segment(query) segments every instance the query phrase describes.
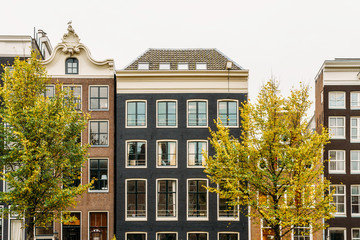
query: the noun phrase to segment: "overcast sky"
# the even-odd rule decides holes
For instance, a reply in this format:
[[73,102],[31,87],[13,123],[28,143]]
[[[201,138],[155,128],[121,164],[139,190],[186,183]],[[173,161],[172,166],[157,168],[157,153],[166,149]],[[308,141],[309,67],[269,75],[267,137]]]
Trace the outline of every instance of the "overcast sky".
[[255,98],[260,86],[272,76],[279,80],[283,94],[287,95],[291,86],[297,86],[300,81],[310,84],[314,89],[314,79],[324,60],[340,57],[360,57],[360,0],[301,0],[296,1],[288,0],[169,0],[64,0],[59,1],[39,0],[10,0],[2,7],[1,18],[1,34],[33,35],[33,28],[42,29],[47,32],[53,46],[60,42],[67,28],[67,21],[72,20],[72,25],[83,43],[89,47],[95,60],[114,59],[117,69],[121,69],[149,48],[217,48],[241,66],[250,70],[249,85],[249,94],[251,99]]

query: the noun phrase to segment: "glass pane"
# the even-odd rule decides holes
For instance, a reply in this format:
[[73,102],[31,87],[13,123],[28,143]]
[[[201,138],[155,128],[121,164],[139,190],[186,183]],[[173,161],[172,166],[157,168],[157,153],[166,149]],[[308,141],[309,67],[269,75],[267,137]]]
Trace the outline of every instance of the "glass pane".
[[93,86],[91,87],[90,88],[90,97],[98,97],[98,87]]
[[105,98],[109,97],[108,96],[108,87],[100,87],[100,97]]

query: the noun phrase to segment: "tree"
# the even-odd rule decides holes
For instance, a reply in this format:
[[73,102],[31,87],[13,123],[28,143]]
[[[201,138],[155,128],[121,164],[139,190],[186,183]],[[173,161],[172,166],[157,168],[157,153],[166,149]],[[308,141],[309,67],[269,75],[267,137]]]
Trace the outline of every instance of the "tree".
[[65,98],[67,93],[62,91],[60,84],[56,84],[56,92],[54,98],[44,97],[46,86],[50,80],[47,76],[45,70],[34,52],[30,58],[23,61],[16,57],[12,68],[6,67],[2,77],[3,85],[0,89],[0,96],[2,100],[2,106],[0,110],[0,117],[5,124],[1,124],[1,130],[2,140],[1,145],[0,169],[4,169],[0,173],[1,179],[6,182],[7,190],[0,193],[0,201],[7,204],[11,204],[11,208],[2,210],[5,217],[10,213],[25,219],[26,239],[34,239],[34,225],[42,227],[54,220],[60,218],[62,211],[75,206],[77,202],[77,197],[87,189],[89,185],[77,185],[73,183],[80,178],[80,170],[86,160],[87,146],[82,146],[79,138],[87,123],[89,116],[83,113],[76,112],[74,102]]
[[241,110],[242,126],[243,131],[239,139],[229,135],[229,129],[217,122],[217,131],[211,131],[210,141],[215,151],[215,155],[206,158],[207,165],[205,170],[209,179],[220,187],[209,187],[210,191],[218,193],[221,198],[228,199],[228,205],[250,206],[250,210],[247,214],[256,219],[261,220],[270,228],[275,240],[279,240],[296,227],[310,227],[314,231],[326,227],[322,219],[330,219],[335,208],[332,204],[332,193],[329,193],[329,181],[322,177],[323,173],[322,155],[324,146],[329,140],[328,133],[324,128],[320,134],[307,129],[306,113],[311,104],[308,98],[308,87],[302,85],[298,90],[293,89],[287,99],[281,96],[276,82],[271,80],[262,87],[255,104],[249,103],[244,104]]

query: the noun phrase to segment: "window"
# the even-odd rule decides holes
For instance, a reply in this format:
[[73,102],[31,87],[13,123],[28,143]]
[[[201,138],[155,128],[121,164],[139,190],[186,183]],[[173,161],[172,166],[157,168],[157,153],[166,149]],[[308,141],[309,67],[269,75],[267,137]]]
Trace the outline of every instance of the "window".
[[238,102],[236,101],[227,101],[221,100],[223,101],[218,101],[218,116],[224,126],[238,126]]
[[345,215],[345,186],[343,185],[332,185],[330,188],[331,191],[334,191],[333,200],[333,204],[335,205],[336,209],[335,215]]
[[35,226],[35,235],[38,236],[50,236],[52,237],[54,233],[53,229],[54,223],[52,222],[50,222],[46,224],[46,227],[41,227]]
[[78,74],[79,72],[79,66],[78,59],[74,58],[69,58],[67,59],[66,60],[66,65],[65,70],[66,68],[66,74]]
[[350,141],[353,142],[360,142],[360,117],[351,117],[351,137]]
[[189,68],[189,64],[187,63],[178,63],[178,70],[188,70]]
[[207,63],[196,63],[196,70],[207,70]]
[[157,233],[157,240],[177,240],[177,233]]
[[345,92],[329,92],[329,109],[344,109],[345,107]]
[[43,94],[44,97],[53,98],[55,95],[55,86],[53,85],[47,85],[44,93]]
[[351,211],[352,215],[360,215],[360,185],[352,185],[351,188]]
[[126,190],[127,194],[126,199],[127,209],[127,213],[126,215],[127,219],[132,218],[142,218],[142,219],[146,218],[146,180],[126,180]]
[[170,63],[160,63],[159,66],[159,70],[170,70]]
[[132,140],[126,142],[127,148],[127,161],[126,166],[129,167],[146,167],[146,141],[142,140],[138,141],[134,141]]
[[74,187],[78,187],[81,183],[81,168],[76,168],[78,169],[72,168],[71,171],[72,176],[67,175],[67,176],[63,174],[63,178],[64,180],[63,184],[63,188]]
[[345,117],[329,117],[329,132],[332,139],[344,139],[345,137]]
[[350,101],[351,109],[360,109],[360,92],[351,92],[350,98],[352,99]]
[[[96,240],[103,239],[107,239],[107,230],[108,232],[107,225],[108,227],[107,218],[107,213],[105,212],[90,212],[89,215],[90,215],[90,219],[89,226],[90,224],[89,232],[90,240]],[[100,239],[99,237],[100,235]]]
[[352,240],[360,240],[360,229],[358,228],[353,228],[352,231]]
[[190,232],[192,233],[188,233],[188,237],[187,240],[207,240],[208,238],[208,233],[202,233]]
[[146,240],[146,233],[126,233],[126,240]]
[[65,103],[70,102],[71,100],[73,101],[75,106],[75,110],[80,111],[81,111],[81,86],[63,86],[63,90],[66,91],[65,99]]
[[160,127],[176,127],[177,125],[177,106],[176,108],[177,102],[175,101],[163,101],[163,100],[157,102],[157,126]]
[[108,94],[108,86],[90,86],[90,110],[108,110],[109,108],[109,104],[108,106],[109,101]]
[[106,159],[90,159],[90,180],[88,181],[94,180],[94,183],[90,191],[97,190],[102,190],[100,191],[108,190],[108,160]]
[[345,240],[346,238],[345,239],[346,233],[345,235],[346,231],[345,229],[332,228],[329,228],[329,235],[330,239],[328,240]]
[[90,121],[90,144],[93,146],[108,146],[108,121]]
[[[225,221],[234,220],[238,220],[239,215],[238,212],[238,206],[233,206],[228,203],[232,200],[230,199],[224,198],[220,198],[219,194],[217,194],[218,204],[218,219],[221,220],[227,220]],[[226,189],[223,187],[222,188],[222,183],[217,186],[222,189]]]
[[70,213],[70,217],[75,217],[75,220],[71,222],[67,222],[62,224],[62,239],[69,239],[80,240],[81,238],[81,233],[80,229],[81,225],[81,214],[78,212],[72,212],[74,213]]
[[358,150],[353,150],[351,151],[350,152],[351,169],[351,173],[354,174],[359,174],[360,172],[360,151]]
[[[20,218],[19,217],[17,214],[14,214],[10,213],[9,220],[9,228],[10,240],[24,240],[25,238],[24,224],[24,220]],[[11,209],[11,206],[10,207]]]
[[158,166],[176,166],[177,162],[177,142],[175,141],[159,141],[157,142],[158,148]]
[[261,227],[262,239],[265,240],[269,240],[274,239],[275,233],[275,232],[267,222],[265,219],[262,219],[261,222]]
[[207,187],[207,180],[188,180],[188,218],[203,218],[207,219],[207,200],[208,196],[207,191],[205,187]]
[[177,188],[177,184],[176,180],[157,180],[157,218],[164,218],[165,220],[169,220],[169,218],[175,218],[177,215],[177,194],[176,196]]
[[305,226],[295,226],[293,229],[293,239],[291,240],[310,240],[311,238],[311,229],[309,225]]
[[188,127],[197,127],[195,126],[207,127],[207,101],[188,101],[188,110],[187,114],[188,120]]
[[329,173],[345,173],[345,151],[343,150],[329,150]]
[[239,238],[239,234],[237,233],[219,233],[219,238],[217,239],[222,240],[238,240]]
[[149,63],[138,63],[138,70],[149,70]]
[[203,155],[203,151],[205,154],[207,151],[207,141],[188,141],[188,166],[192,167],[196,166],[200,166],[202,167],[205,163],[205,159]]
[[127,104],[127,127],[146,127],[146,101],[128,101]]

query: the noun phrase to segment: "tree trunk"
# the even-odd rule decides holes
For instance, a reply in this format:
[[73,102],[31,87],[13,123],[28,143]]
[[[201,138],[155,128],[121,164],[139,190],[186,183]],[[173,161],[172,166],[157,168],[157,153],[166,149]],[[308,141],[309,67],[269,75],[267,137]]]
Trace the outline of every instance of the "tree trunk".
[[26,218],[25,220],[26,232],[26,240],[34,240],[34,229],[35,223],[34,225],[34,220],[31,216],[30,218]]
[[280,225],[276,225],[273,230],[274,230],[274,236],[275,234],[274,239],[275,240],[281,240],[281,230]]

